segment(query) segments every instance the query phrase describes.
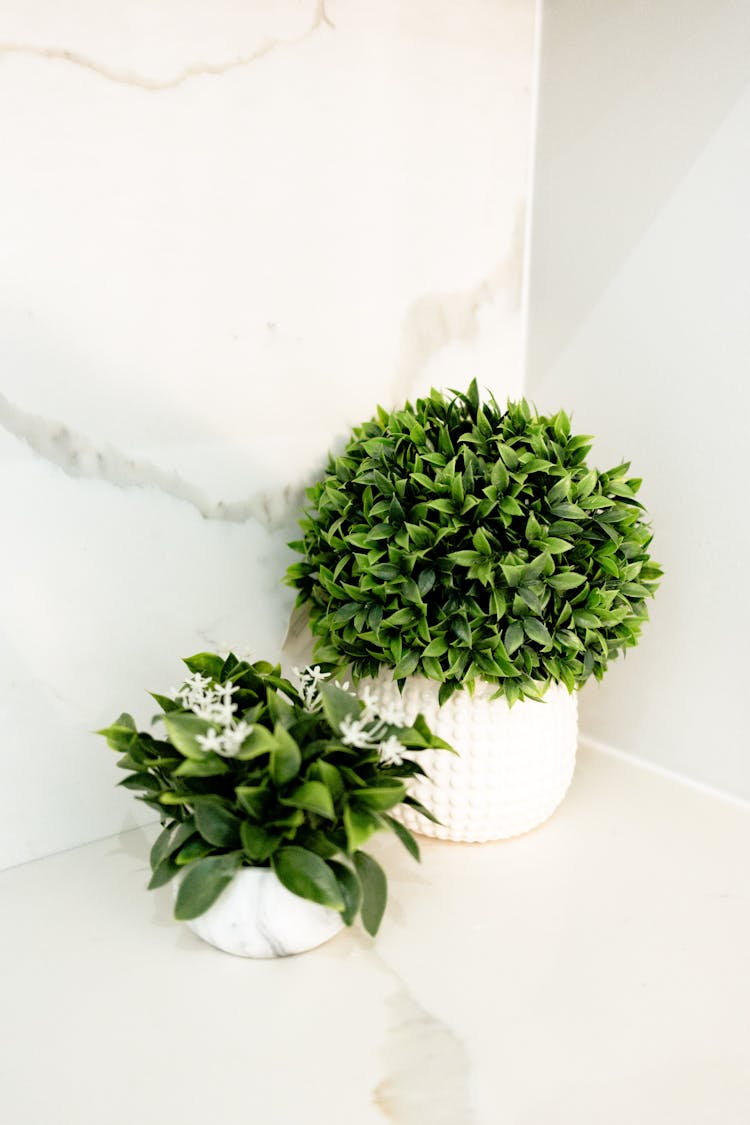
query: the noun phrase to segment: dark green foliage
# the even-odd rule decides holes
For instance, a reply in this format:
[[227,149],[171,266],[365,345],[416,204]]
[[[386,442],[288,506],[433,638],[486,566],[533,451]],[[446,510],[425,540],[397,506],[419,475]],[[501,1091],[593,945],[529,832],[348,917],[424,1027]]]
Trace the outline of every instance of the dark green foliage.
[[[201,739],[221,723],[198,715],[178,699],[157,695],[167,736],[164,741],[138,730],[127,713],[101,733],[121,756],[117,764],[128,773],[122,784],[140,793],[139,799],[158,811],[164,828],[151,850],[152,889],[183,873],[176,901],[175,917],[189,920],[208,909],[241,866],[270,866],[291,892],[339,911],[348,925],[360,912],[368,932],[375,933],[385,906],[385,879],[376,862],[359,850],[375,831],[392,830],[414,857],[419,858],[418,845],[406,828],[388,814],[406,798],[405,780],[422,770],[414,760],[383,761],[379,749],[380,741],[395,737],[410,752],[446,745],[429,731],[421,716],[408,729],[374,721],[357,698],[332,683],[323,683],[306,698],[271,665],[202,654],[184,661],[193,673],[201,673],[208,691],[227,683],[234,684],[232,725],[247,722],[247,735],[231,754],[221,755],[201,745]],[[372,749],[360,749],[343,740],[348,724],[360,721],[377,735]]]
[[650,560],[651,531],[636,495],[642,482],[630,476],[628,462],[601,473],[587,464],[591,438],[572,435],[566,413],[541,417],[523,399],[502,410],[494,400],[481,404],[475,381],[466,393],[447,398],[437,391],[390,414],[379,407],[377,417],[356,429],[342,454],[330,459],[325,476],[308,491],[309,505],[301,522],[302,540],[291,545],[304,557],[288,569],[287,582],[299,589],[298,605],[308,604],[319,656],[351,665],[355,677],[375,676],[385,664],[399,681],[416,672],[441,683],[441,700],[478,679],[495,683],[511,704],[521,697],[538,698],[550,682],[563,683],[571,692],[593,675],[600,680],[610,660],[637,641],[662,570]]

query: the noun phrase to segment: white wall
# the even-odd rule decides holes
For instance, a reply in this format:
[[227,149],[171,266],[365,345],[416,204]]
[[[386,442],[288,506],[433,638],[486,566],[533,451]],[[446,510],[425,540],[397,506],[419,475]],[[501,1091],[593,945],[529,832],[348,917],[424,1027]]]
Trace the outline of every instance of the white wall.
[[750,798],[750,739],[747,732],[747,641],[750,634],[750,486],[747,479],[750,450],[750,216],[750,6],[744,0],[586,3],[549,1],[543,8],[538,140],[533,208],[527,393],[543,408],[569,407],[580,431],[599,435],[594,451],[600,468],[627,456],[645,481],[642,496],[653,516],[655,555],[667,570],[640,647],[612,666],[602,685],[586,686],[581,701],[582,730],[594,738],[739,796]]
[[4,518],[0,573],[0,867],[118,831],[141,807],[113,785],[118,778],[112,753],[90,732],[129,708],[142,720],[152,713],[144,689],[167,690],[179,680],[179,656],[225,643],[274,658],[284,634],[293,595],[281,585],[303,483],[318,470],[333,439],[384,403],[435,384],[464,384],[471,372],[501,395],[518,390],[522,373],[521,299],[534,47],[534,0],[264,0],[5,0],[0,17],[0,497]]

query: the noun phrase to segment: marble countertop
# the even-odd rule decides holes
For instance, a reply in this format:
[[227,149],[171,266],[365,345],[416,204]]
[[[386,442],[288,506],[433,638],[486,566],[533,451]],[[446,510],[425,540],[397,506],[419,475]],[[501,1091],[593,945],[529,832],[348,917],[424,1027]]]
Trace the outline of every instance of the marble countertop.
[[154,831],[143,827],[1,873],[0,990],[4,1031],[0,1062],[0,1118],[11,1125],[142,1125],[170,1120],[187,1125],[244,1121],[338,1125],[662,1125],[745,1125],[750,1119],[750,809],[714,798],[622,760],[583,750],[569,797],[548,825],[511,842],[471,847],[424,840],[422,865],[415,865],[394,840],[381,840],[377,852],[389,871],[390,903],[381,932],[374,943],[359,929],[344,932],[314,952],[274,962],[250,962],[216,952],[171,919],[169,889],[147,894],[147,853]]

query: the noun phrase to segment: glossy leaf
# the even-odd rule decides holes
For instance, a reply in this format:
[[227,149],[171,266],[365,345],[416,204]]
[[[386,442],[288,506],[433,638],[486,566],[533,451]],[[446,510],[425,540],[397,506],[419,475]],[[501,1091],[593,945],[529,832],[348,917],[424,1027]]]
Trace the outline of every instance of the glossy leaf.
[[174,915],[177,920],[189,920],[199,916],[209,909],[232,879],[242,862],[242,852],[237,851],[198,860],[188,866],[178,889],[175,904]]
[[338,911],[344,911],[346,904],[334,872],[327,862],[315,853],[294,845],[278,849],[272,857],[272,867],[280,881],[291,892],[301,897]]
[[375,859],[362,851],[356,851],[353,858],[362,889],[363,898],[362,902],[361,913],[363,924],[367,932],[373,937],[377,934],[385,909],[387,901],[387,884],[385,875],[382,869]]

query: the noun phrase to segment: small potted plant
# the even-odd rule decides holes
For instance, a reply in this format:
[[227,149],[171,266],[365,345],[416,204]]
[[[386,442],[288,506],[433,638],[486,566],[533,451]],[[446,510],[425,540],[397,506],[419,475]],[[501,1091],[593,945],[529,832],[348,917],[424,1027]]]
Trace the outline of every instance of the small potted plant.
[[350,665],[354,679],[371,679],[377,702],[393,721],[407,721],[418,709],[460,755],[429,764],[433,787],[417,782],[410,791],[431,794],[441,825],[432,825],[409,809],[405,821],[420,831],[453,839],[480,840],[514,835],[541,822],[559,805],[573,774],[577,734],[576,692],[591,676],[600,680],[612,659],[636,643],[661,572],[648,556],[652,535],[627,462],[601,473],[587,462],[591,438],[572,434],[567,414],[540,415],[523,400],[501,409],[493,398],[483,404],[474,381],[466,393],[432,394],[391,412],[379,408],[376,417],[356,429],[341,454],[330,458],[325,475],[308,491],[309,503],[301,522],[302,540],[290,545],[304,556],[289,568],[286,580],[299,590],[297,606],[307,608],[318,657]]
[[423,771],[415,759],[426,747],[445,747],[419,716],[408,726],[383,722],[369,701],[334,683],[318,666],[301,672],[298,690],[273,665],[203,652],[184,661],[191,673],[173,697],[153,695],[162,710],[163,737],[137,730],[132,717],[125,713],[101,733],[121,756],[117,764],[128,774],[121,783],[159,813],[163,827],[151,851],[152,889],[177,877],[174,914],[204,940],[228,952],[253,957],[284,955],[315,947],[360,916],[367,932],[376,934],[386,905],[386,878],[381,866],[362,848],[376,831],[390,829],[417,860],[420,849],[409,831],[391,815],[401,802],[430,815],[406,789],[406,782]]

